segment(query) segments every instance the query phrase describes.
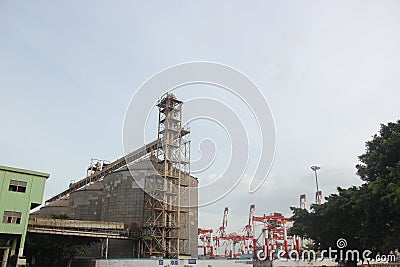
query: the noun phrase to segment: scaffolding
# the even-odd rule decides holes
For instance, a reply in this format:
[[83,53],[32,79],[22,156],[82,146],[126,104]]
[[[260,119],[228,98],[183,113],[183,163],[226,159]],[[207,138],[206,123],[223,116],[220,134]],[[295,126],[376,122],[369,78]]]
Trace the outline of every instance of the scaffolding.
[[145,188],[146,192],[144,200],[142,231],[142,235],[140,239],[140,256],[146,258],[153,257],[177,259],[181,255],[189,254],[188,247],[188,229],[187,229],[189,205],[190,200],[189,196],[190,164],[190,151],[189,130],[182,126],[182,106],[183,102],[177,99],[175,95],[171,93],[167,93],[158,101],[157,106],[159,110],[158,127],[158,144],[156,150],[152,151],[150,159],[153,164],[155,170],[154,174],[147,176],[145,180]]

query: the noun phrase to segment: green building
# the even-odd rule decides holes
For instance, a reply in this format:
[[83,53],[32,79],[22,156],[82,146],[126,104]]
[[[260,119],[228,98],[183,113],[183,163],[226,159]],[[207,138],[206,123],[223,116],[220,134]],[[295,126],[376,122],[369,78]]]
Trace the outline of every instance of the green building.
[[38,206],[42,203],[45,184],[46,180],[49,176],[49,174],[27,170],[8,167],[0,166],[0,213],[2,217],[0,224],[0,260],[2,260],[1,267],[5,267],[8,260],[12,257],[17,258],[17,265],[25,265],[25,260],[23,256],[24,245],[27,229],[30,210]]

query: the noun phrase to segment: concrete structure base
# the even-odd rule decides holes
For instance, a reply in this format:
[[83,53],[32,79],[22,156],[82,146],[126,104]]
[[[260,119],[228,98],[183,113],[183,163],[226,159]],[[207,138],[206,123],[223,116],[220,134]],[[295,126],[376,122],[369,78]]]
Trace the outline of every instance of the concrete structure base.
[[10,248],[6,247],[7,248],[0,248],[2,250],[3,254],[1,263],[1,267],[6,267],[7,265],[8,258],[9,254]]

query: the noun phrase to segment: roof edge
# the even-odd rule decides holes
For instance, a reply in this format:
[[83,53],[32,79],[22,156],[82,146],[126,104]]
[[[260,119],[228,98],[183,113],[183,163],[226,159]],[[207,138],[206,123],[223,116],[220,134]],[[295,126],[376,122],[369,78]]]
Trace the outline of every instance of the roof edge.
[[32,175],[46,178],[46,179],[50,177],[50,174],[46,173],[39,172],[30,170],[23,169],[10,167],[0,165],[0,170],[8,171],[13,172],[19,173]]

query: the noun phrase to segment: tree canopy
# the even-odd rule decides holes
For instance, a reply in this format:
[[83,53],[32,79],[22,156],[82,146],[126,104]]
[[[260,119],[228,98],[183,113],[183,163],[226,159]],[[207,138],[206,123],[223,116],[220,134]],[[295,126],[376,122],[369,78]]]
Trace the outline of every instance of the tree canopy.
[[336,247],[336,241],[340,238],[345,238],[348,243],[347,248],[363,250],[368,249],[376,253],[386,253],[400,247],[400,120],[395,123],[382,124],[379,133],[374,135],[371,140],[366,142],[366,152],[359,157],[360,163],[356,165],[357,173],[364,183],[360,186],[355,186],[345,189],[338,187],[338,192],[327,197],[325,202],[320,205],[311,205],[311,212],[303,209],[292,207],[294,223],[291,233],[313,239],[319,248]]

